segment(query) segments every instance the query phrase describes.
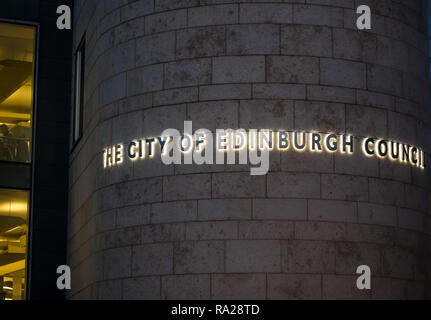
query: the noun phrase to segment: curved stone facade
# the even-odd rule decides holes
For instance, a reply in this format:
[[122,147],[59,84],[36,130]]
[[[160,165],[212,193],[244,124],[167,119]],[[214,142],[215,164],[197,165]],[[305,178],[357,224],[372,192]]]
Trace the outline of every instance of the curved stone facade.
[[[193,128],[268,128],[332,132],[391,139],[417,145],[431,154],[430,108],[428,98],[426,37],[423,30],[420,1],[289,0],[272,2],[237,0],[147,0],[135,1],[117,0],[113,1],[76,1],[74,31],[74,49],[86,33],[86,66],[84,134],[70,156],[69,263],[72,269],[72,287],[68,298],[121,299],[307,299],[331,299],[426,298],[429,291],[430,171],[375,158],[366,158],[359,153],[354,155],[302,152],[271,153],[270,173],[252,177],[247,165],[163,165],[159,158],[103,169],[102,149],[109,145],[157,135],[167,128],[183,129],[183,120],[193,120]],[[372,31],[357,31],[355,7],[369,3],[372,11]],[[356,267],[369,264],[372,274],[372,290],[356,289]]]

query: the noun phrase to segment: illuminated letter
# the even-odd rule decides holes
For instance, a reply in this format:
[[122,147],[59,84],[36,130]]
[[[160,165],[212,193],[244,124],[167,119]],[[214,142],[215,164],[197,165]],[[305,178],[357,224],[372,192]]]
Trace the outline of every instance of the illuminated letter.
[[202,149],[204,149],[205,145],[205,138],[206,134],[204,133],[199,132],[195,132],[195,142],[196,148],[195,146],[195,151],[200,152],[200,144],[202,144]]
[[217,149],[220,150],[227,150],[227,133],[225,130],[221,129],[222,130],[217,130]]
[[121,164],[123,161],[123,145],[119,144],[118,143],[115,147],[115,163]]
[[107,149],[106,160],[107,158],[107,166],[111,166],[113,163],[113,154],[112,149],[113,148],[109,147]]
[[[324,142],[325,148],[326,148],[328,152],[334,152],[336,151],[338,146],[337,141],[337,135],[333,134],[328,134],[325,139],[325,144]],[[331,146],[331,139],[334,140],[335,140],[333,144]]]
[[321,142],[321,135],[317,133],[310,133],[309,141],[310,145],[310,150],[313,151],[318,151],[318,152],[322,151]]
[[216,164],[224,164],[225,152],[227,151],[227,147],[226,140],[227,132],[223,129],[216,129]]
[[[386,141],[384,140],[379,140],[377,144],[377,155],[381,158],[383,158],[387,156],[388,152],[388,146]],[[383,145],[383,149],[382,147]]]
[[149,139],[145,139],[146,144],[147,142],[148,149],[147,147],[148,151],[148,155],[151,157],[153,157],[154,153],[153,150],[154,152],[154,146],[153,144],[155,140],[154,138],[147,138]]
[[255,129],[250,129],[249,132],[249,149],[252,150],[256,149],[257,143],[257,130]]
[[[192,148],[192,138],[188,135],[182,135],[180,139],[180,148],[183,153],[189,153]],[[188,140],[187,141],[187,146],[185,149],[184,144],[184,139]]]
[[162,154],[164,151],[164,147],[169,138],[170,137],[166,137],[163,141],[162,137],[158,137],[157,139],[158,139],[160,145],[161,151]]
[[[239,150],[241,150],[246,144],[246,139],[245,130],[241,129],[240,130],[234,131],[232,134],[232,149]],[[239,138],[239,143],[238,141]]]
[[[213,164],[214,159],[213,158],[213,136],[210,130],[206,129],[199,129],[195,131],[196,142],[201,141],[202,147],[203,148],[198,148],[198,145],[195,149],[193,153],[193,159],[196,164],[200,165],[205,163],[208,164]],[[204,157],[202,154],[203,150],[205,153]],[[197,137],[202,137],[203,139],[201,140]]]
[[425,161],[424,157],[425,159],[425,155],[423,151],[423,150],[420,151],[421,159],[420,164],[420,168],[423,169],[425,168]]
[[[390,152],[389,150],[389,155],[392,160],[398,159],[399,157],[399,153],[400,149],[399,147],[399,143],[391,141],[390,143],[389,141],[389,146]],[[395,143],[396,147],[394,145]]]
[[416,147],[414,147],[410,149],[410,163],[414,166],[416,166],[418,162],[417,155],[418,157],[418,151]]
[[[294,132],[294,146],[295,150],[300,151],[304,150],[306,145],[306,133]],[[301,134],[302,134],[301,145],[298,141],[298,135]]]
[[[354,137],[352,136],[348,136],[350,138],[350,141],[347,141],[347,137],[346,135],[343,135],[342,138],[342,153],[346,153],[345,152],[349,153],[353,153],[354,151]],[[349,147],[349,151],[345,151],[347,150],[347,147]]]
[[365,154],[366,155],[370,157],[371,156],[373,156],[375,151],[370,149],[369,145],[370,143],[374,144],[374,139],[372,138],[368,138],[363,140],[363,151]]
[[[193,162],[193,153],[189,151],[193,150],[193,136],[192,125],[192,121],[184,121],[184,127],[183,136],[180,141],[181,145],[181,151],[183,151],[183,155],[184,161],[183,159],[184,164],[192,164]],[[188,149],[184,149],[183,141],[186,136],[189,143],[188,144]]]
[[135,150],[136,144],[133,140],[132,143],[131,141],[128,147],[128,154],[129,158],[133,160],[134,159],[136,158],[136,154]]
[[402,156],[401,161],[403,162],[407,162],[405,163],[409,162],[409,154],[410,146],[406,145],[403,144],[402,147]]
[[[161,135],[161,136],[165,136],[169,137],[169,138],[164,147],[164,151],[165,152],[161,153],[161,158],[162,162],[166,165],[175,164],[181,164],[182,162],[182,158],[181,153],[178,147],[179,139],[180,135],[179,131],[175,129],[170,128],[165,130],[164,130]],[[172,157],[171,154],[171,150],[172,152]]]
[[[247,164],[247,150],[246,146],[247,142],[247,132],[243,129],[238,129],[238,130],[231,132],[231,147],[228,151],[227,155],[228,159],[227,163],[230,164],[234,164],[236,156],[235,149],[239,150],[239,155],[238,153],[239,160],[239,164]],[[238,137],[240,140],[239,145],[238,142]]]
[[288,133],[284,131],[279,131],[278,134],[278,149],[280,150],[284,150],[288,149],[289,145],[288,138]]
[[267,129],[261,129],[259,133],[259,147],[261,150],[266,148],[267,149],[272,150],[273,146],[273,132]]
[[107,166],[107,149],[103,149],[103,168],[106,168]]

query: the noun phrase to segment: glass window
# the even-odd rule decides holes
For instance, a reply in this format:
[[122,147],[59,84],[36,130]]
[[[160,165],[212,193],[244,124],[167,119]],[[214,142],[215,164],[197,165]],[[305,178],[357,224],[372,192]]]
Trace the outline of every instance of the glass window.
[[8,189],[0,189],[0,300],[18,300],[25,299],[26,293],[26,282],[27,248],[28,222],[29,200],[29,191],[14,190]]
[[83,120],[84,91],[85,60],[85,41],[83,40],[79,46],[75,55],[75,66],[74,99],[74,103],[73,126],[73,142],[76,143],[80,138],[82,134]]
[[11,24],[7,23],[0,23],[0,161],[8,161],[29,163],[31,158],[32,118],[34,83],[35,47],[35,41],[36,31],[35,27]]

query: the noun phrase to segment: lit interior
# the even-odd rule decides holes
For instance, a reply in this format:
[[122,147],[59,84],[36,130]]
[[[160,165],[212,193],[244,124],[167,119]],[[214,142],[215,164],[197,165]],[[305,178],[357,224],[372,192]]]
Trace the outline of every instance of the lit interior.
[[26,163],[30,162],[31,130],[33,99],[34,73],[35,41],[35,31],[34,27],[0,23],[0,161],[22,162]]
[[28,225],[29,195],[29,191],[0,189],[0,300],[19,300],[25,298],[26,268],[27,244]]
[[[34,82],[35,32],[34,27],[4,23],[0,23],[0,161],[30,163],[30,155]],[[28,229],[29,191],[21,190],[0,189],[0,300],[18,300],[25,299],[26,284]]]

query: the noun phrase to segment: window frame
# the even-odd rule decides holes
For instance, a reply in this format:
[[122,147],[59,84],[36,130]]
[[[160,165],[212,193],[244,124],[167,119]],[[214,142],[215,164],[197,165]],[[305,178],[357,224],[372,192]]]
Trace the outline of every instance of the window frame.
[[75,52],[74,57],[73,101],[72,112],[72,137],[71,141],[72,151],[82,138],[83,132],[83,118],[84,108],[85,100],[84,102],[85,86],[85,65],[86,43],[86,35],[84,34]]
[[12,187],[2,185],[0,188],[5,189],[11,189],[29,191],[28,225],[27,251],[26,264],[26,275],[25,296],[25,300],[29,300],[30,296],[30,290],[32,282],[31,273],[32,268],[33,230],[33,218],[34,196],[34,190],[35,172],[34,167],[36,154],[35,149],[37,136],[36,133],[37,123],[38,101],[39,59],[40,39],[39,41],[40,33],[40,23],[38,22],[14,19],[0,18],[0,22],[26,26],[30,26],[35,28],[35,40],[34,67],[33,71],[34,75],[33,94],[32,117],[32,137],[30,149],[31,153],[30,157],[32,162],[26,163],[7,162],[13,164],[30,166],[30,188],[16,186]]
[[31,170],[31,176],[33,181],[33,164],[35,160],[35,150],[36,130],[37,108],[38,77],[39,47],[39,34],[40,24],[37,22],[23,20],[0,18],[0,23],[4,23],[22,26],[34,27],[35,31],[34,48],[34,56],[33,79],[33,88],[31,114],[31,133],[32,135],[30,141],[30,162],[22,162],[14,161],[0,160],[0,164],[2,163],[13,164],[17,164],[30,166]]

